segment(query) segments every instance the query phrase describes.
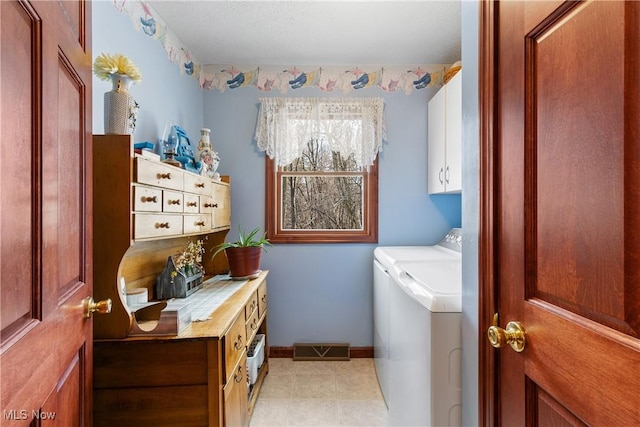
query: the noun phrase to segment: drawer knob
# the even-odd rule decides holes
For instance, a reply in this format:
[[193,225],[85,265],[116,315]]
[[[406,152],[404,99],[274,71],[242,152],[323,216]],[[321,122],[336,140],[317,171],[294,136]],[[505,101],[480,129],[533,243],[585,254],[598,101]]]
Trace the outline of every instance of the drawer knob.
[[156,223],[156,228],[170,228],[170,224],[167,222],[163,223]]
[[240,350],[243,348],[242,339],[242,335],[239,334],[237,339],[234,343],[234,346],[235,350]]
[[195,222],[196,227],[197,226],[201,226],[199,227],[205,226],[205,222],[203,221],[199,221]]
[[194,185],[198,188],[204,188],[205,186],[205,184],[203,183],[197,183]]
[[268,302],[267,301],[267,296],[266,294],[262,296],[261,301],[264,303]]
[[257,323],[257,319],[254,318],[253,323],[252,321],[251,328],[252,330],[256,330],[258,327]]
[[171,179],[171,173],[159,173],[158,175],[157,173],[157,178],[160,179]]
[[180,205],[180,199],[176,199],[174,200],[168,200],[168,205]]
[[189,207],[196,207],[197,205],[197,203],[195,202],[188,202],[187,205]]
[[147,197],[142,197],[142,201],[143,203],[148,202],[157,203],[158,199],[157,196],[145,196]]

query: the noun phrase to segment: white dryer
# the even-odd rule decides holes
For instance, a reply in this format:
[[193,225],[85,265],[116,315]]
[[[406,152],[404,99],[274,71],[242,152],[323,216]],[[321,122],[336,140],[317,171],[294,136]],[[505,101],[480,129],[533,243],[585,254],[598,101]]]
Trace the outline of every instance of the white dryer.
[[460,349],[461,343],[461,229],[452,229],[437,245],[416,247],[377,247],[374,252],[374,356],[376,371],[382,392],[389,409],[389,425],[414,426],[460,425],[461,407]]

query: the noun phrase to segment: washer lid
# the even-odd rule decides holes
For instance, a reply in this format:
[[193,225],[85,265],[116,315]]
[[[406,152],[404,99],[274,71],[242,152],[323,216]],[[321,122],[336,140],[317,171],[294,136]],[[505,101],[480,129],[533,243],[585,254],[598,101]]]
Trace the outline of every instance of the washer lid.
[[455,251],[438,245],[432,246],[397,246],[377,247],[374,251],[374,256],[387,270],[397,262],[410,261],[434,261],[457,260],[461,260],[461,253]]
[[461,293],[462,271],[460,261],[434,261],[430,262],[418,261],[406,261],[395,264],[391,270],[391,274],[394,280],[407,294],[432,312],[461,312]]

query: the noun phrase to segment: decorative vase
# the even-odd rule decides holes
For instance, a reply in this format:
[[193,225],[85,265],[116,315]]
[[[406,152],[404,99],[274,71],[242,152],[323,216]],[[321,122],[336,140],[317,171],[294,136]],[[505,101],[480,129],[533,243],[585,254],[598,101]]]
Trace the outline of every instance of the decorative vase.
[[200,161],[203,165],[201,172],[202,175],[207,176],[216,180],[219,180],[220,176],[217,172],[220,160],[218,154],[214,151],[213,146],[210,140],[210,134],[211,130],[207,128],[202,128],[200,140],[198,144],[199,156]]
[[198,146],[198,150],[202,150],[206,148],[213,149],[213,148],[210,141],[210,134],[211,130],[207,128],[202,128],[200,129],[201,135],[200,140]]
[[133,81],[128,75],[115,73],[110,75],[113,87],[111,91],[105,93],[104,98],[104,120],[105,134],[133,134],[135,127],[139,105],[128,91]]
[[229,265],[230,271],[229,275],[233,279],[239,280],[250,279],[257,277],[261,271],[260,268],[260,261],[262,249],[261,247],[236,247],[224,249],[225,251]]

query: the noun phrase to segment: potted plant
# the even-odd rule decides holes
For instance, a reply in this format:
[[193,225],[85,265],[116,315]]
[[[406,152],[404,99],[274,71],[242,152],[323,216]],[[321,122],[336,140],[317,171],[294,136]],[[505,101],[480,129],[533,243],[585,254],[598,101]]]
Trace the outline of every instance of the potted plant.
[[260,259],[263,247],[272,246],[266,237],[266,233],[259,234],[260,228],[257,227],[247,233],[239,229],[238,236],[238,240],[231,242],[225,242],[218,245],[213,255],[213,258],[223,250],[227,257],[229,265],[231,278],[240,280],[245,279],[249,279],[257,277],[260,272]]

